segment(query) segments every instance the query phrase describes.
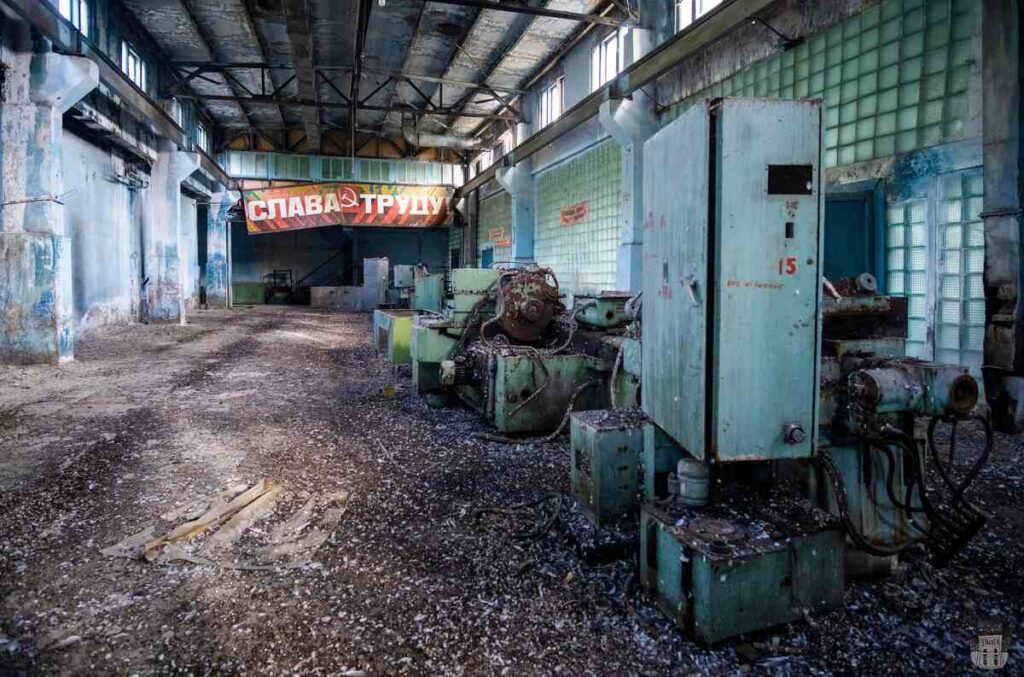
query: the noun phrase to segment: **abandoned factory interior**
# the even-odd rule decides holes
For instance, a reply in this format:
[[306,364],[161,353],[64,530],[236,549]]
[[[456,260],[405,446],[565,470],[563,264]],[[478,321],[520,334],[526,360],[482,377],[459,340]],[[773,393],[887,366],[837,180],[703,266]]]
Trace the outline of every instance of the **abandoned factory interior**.
[[1024,674],[1024,53],[1021,0],[0,0],[0,675],[547,676]]

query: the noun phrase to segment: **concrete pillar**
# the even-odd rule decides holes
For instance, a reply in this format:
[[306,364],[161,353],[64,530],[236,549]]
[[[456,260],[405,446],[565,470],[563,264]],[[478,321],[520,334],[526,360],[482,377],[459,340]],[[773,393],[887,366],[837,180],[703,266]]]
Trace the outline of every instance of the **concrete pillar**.
[[984,198],[986,327],[984,371],[987,398],[993,410],[993,421],[999,429],[1012,432],[1024,430],[1024,300],[1021,293],[1024,280],[1024,253],[1021,211],[1024,200],[1021,167],[1024,162],[1021,128],[1024,118],[1021,91],[1023,48],[1021,33],[1024,28],[1019,0],[983,0],[983,154],[985,194]]
[[512,257],[515,266],[525,266],[535,262],[534,250],[535,232],[535,185],[530,161],[526,160],[512,167],[500,167],[496,172],[496,180],[511,197],[511,222],[513,245]]
[[599,112],[599,119],[604,129],[621,146],[621,170],[622,222],[617,262],[616,288],[621,291],[639,291],[642,286],[642,249],[644,216],[643,199],[643,143],[657,130],[652,101],[638,92],[630,98],[609,100],[602,103]]
[[676,32],[675,0],[640,0],[639,4],[640,26],[650,32],[650,40],[652,44],[645,52],[673,37]]
[[56,363],[72,359],[74,343],[70,238],[65,236],[64,211],[60,198],[65,191],[61,166],[62,114],[98,85],[98,66],[89,59],[33,50],[30,31],[23,23],[4,22],[3,85],[0,94],[0,156],[2,160],[2,184],[0,194],[0,363]]
[[238,192],[222,189],[212,194],[208,211],[207,228],[206,297],[208,306],[212,308],[230,308],[230,287],[231,273],[230,240],[231,222],[228,210],[238,201]]
[[147,198],[146,217],[143,224],[145,273],[143,295],[144,300],[143,320],[149,322],[168,322],[186,324],[185,298],[182,292],[185,272],[181,264],[181,183],[199,167],[198,153],[181,151],[172,143],[164,142],[160,146],[157,161],[153,164]]

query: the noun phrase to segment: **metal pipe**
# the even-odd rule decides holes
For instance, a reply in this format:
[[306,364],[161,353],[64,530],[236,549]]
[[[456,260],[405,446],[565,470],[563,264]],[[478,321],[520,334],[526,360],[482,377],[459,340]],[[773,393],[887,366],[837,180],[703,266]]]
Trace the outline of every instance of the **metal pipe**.
[[476,150],[483,147],[483,141],[477,138],[425,133],[420,132],[415,128],[412,118],[405,117],[402,123],[402,136],[407,142],[416,147],[423,148],[451,148],[463,150]]

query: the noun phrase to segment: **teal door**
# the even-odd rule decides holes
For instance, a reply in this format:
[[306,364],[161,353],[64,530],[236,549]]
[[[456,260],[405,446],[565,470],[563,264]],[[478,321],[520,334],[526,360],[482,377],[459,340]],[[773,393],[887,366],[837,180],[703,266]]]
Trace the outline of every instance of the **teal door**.
[[874,248],[873,193],[855,193],[826,195],[824,258],[824,276],[832,281],[866,272],[875,273]]
[[488,269],[492,267],[493,263],[493,257],[494,255],[493,248],[487,248],[482,250],[481,255],[481,263],[480,261],[481,268],[485,268]]

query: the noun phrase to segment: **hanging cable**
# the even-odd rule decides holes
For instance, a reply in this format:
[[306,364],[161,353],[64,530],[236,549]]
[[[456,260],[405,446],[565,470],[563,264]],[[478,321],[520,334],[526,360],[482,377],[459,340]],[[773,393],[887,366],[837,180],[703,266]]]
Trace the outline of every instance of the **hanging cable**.
[[904,544],[897,546],[888,546],[871,542],[856,528],[849,513],[847,492],[841,474],[827,450],[822,449],[817,457],[819,462],[829,479],[834,491],[839,516],[843,523],[846,533],[857,548],[872,555],[884,557],[900,554],[912,545],[922,542],[922,538],[910,538]]
[[938,422],[943,419],[937,416],[930,419],[927,431],[927,442],[929,450],[937,471],[943,481],[952,492],[951,504],[955,506],[961,501],[963,495],[979,474],[982,468],[987,462],[994,444],[994,434],[990,421],[985,417],[976,415],[966,419],[980,422],[983,428],[985,436],[985,442],[981,452],[964,477],[959,483],[955,483],[952,475],[952,471],[955,459],[955,451],[957,440],[957,429],[958,419],[953,417],[950,421],[952,427],[951,431],[948,455],[948,469],[941,459],[935,441],[935,432]]

